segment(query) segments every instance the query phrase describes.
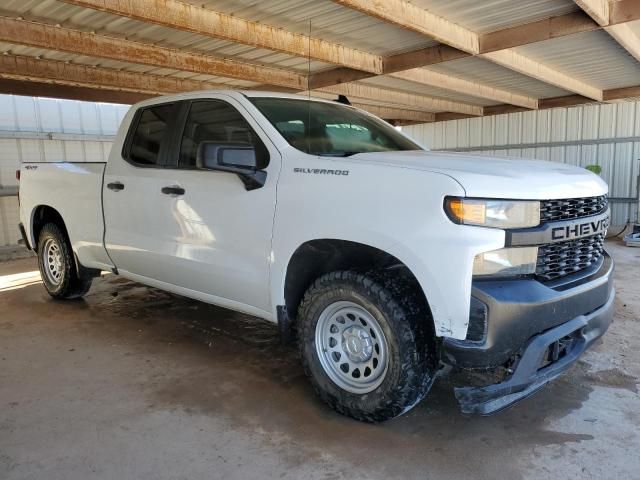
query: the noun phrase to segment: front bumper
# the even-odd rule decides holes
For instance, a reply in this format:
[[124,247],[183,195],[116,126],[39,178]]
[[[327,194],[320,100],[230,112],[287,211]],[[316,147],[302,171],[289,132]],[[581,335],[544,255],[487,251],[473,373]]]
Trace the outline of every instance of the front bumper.
[[450,339],[444,340],[443,357],[445,362],[457,367],[486,370],[498,367],[508,366],[508,377],[499,383],[487,386],[455,388],[455,394],[464,413],[491,414],[529,396],[562,373],[598,338],[604,334],[612,320],[614,307],[613,262],[606,254],[602,261],[593,268],[559,282],[543,284],[531,279],[522,280],[474,282],[473,295],[488,307],[486,336],[482,342],[461,341]]

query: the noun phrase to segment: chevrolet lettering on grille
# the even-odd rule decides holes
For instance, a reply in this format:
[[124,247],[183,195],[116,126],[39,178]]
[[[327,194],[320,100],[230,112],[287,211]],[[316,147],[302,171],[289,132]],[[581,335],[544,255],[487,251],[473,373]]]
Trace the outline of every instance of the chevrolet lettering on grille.
[[608,210],[600,214],[582,218],[544,223],[538,227],[525,229],[506,230],[505,235],[505,246],[542,245],[549,244],[588,237],[600,234],[604,234],[609,226],[610,211]]
[[589,221],[582,221],[576,224],[577,221],[570,225],[565,225],[558,227],[551,228],[551,240],[554,241],[571,240],[605,232],[609,225],[609,217],[596,219]]

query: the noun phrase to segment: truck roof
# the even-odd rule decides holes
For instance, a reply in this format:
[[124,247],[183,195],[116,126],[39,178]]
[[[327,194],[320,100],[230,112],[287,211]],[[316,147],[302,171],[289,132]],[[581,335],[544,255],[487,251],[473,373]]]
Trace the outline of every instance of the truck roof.
[[207,96],[220,94],[229,96],[238,99],[250,97],[251,98],[261,97],[280,98],[294,99],[327,103],[335,103],[334,99],[325,99],[303,94],[296,94],[279,92],[248,90],[217,89],[213,90],[199,90],[170,95],[166,95],[155,97],[136,103],[133,107],[152,105],[159,103],[163,103],[174,100],[183,100],[193,98],[206,98]]

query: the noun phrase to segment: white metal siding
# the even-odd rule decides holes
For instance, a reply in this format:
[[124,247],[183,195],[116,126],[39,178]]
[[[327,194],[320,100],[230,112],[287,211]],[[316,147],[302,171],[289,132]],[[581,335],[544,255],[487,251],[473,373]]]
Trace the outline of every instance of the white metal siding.
[[640,102],[625,102],[612,104],[590,105],[567,108],[524,112],[512,114],[418,125],[403,127],[403,131],[433,150],[472,151],[479,154],[532,158],[567,163],[580,166],[595,164],[602,166],[601,175],[610,186],[610,197],[633,197],[637,200],[632,203],[612,202],[613,225],[622,225],[628,221],[638,221],[638,177],[640,173]]
[[[116,133],[121,120],[129,106],[122,105],[6,95],[0,95],[0,188],[16,186],[15,172],[23,161],[105,161],[109,153],[112,138]],[[18,230],[18,197],[0,197],[0,246],[16,244],[20,236]]]

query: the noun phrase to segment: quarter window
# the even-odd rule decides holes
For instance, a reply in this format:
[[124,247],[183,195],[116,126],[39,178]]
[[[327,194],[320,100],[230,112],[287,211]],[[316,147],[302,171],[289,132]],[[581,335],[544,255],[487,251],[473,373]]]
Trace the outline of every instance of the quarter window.
[[163,104],[145,108],[141,111],[131,143],[128,157],[130,161],[143,165],[158,165],[161,143],[167,132],[167,128],[174,108],[174,104]]

